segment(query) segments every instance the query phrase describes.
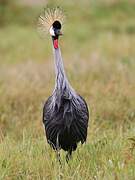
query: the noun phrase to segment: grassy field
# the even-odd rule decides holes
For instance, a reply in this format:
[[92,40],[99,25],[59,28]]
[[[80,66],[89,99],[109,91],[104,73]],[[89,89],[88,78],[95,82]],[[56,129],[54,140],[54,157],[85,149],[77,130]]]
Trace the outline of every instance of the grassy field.
[[[98,180],[135,180],[135,25],[134,21],[135,17],[135,5],[134,1],[118,1],[114,0],[108,1],[102,0],[89,3],[87,0],[76,2],[70,1],[61,3],[67,14],[67,20],[63,29],[65,35],[60,38],[60,43],[66,71],[69,79],[75,90],[79,92],[86,100],[89,106],[90,112],[90,119],[87,143],[83,146],[79,144],[77,151],[74,154],[68,165],[65,161],[65,153],[61,151],[62,159],[62,168],[56,160],[56,154],[50,148],[46,141],[44,134],[44,129],[42,123],[42,112],[43,104],[53,90],[54,84],[54,68],[51,41],[49,37],[43,38],[37,31],[37,17],[43,9],[40,7],[25,7],[10,4],[5,11],[4,21],[1,21],[3,25],[0,29],[0,180],[40,179],[49,180],[60,179],[87,180],[91,179]],[[54,1],[50,1],[48,6],[52,6]]]

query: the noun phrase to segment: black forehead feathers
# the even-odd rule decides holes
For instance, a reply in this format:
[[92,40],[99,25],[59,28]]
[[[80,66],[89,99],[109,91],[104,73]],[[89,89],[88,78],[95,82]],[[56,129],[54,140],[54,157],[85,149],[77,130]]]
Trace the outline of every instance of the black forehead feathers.
[[61,29],[61,23],[60,22],[56,20],[52,25],[53,25],[53,28],[57,29]]

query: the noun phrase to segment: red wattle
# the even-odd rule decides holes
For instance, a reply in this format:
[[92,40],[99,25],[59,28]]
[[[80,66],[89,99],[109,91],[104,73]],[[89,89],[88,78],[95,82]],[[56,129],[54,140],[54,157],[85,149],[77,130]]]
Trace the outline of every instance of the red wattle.
[[53,43],[54,44],[54,48],[57,49],[58,47],[58,39],[55,39]]

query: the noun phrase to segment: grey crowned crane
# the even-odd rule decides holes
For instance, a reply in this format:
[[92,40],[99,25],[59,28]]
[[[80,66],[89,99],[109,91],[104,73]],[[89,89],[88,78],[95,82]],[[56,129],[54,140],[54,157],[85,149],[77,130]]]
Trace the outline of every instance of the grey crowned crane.
[[43,124],[44,124],[47,141],[55,151],[59,152],[60,148],[67,152],[66,159],[68,161],[71,156],[73,150],[75,151],[79,142],[83,144],[86,140],[87,136],[87,132],[89,117],[89,113],[87,105],[85,100],[77,93],[75,91],[71,86],[68,80],[64,69],[63,62],[59,45],[59,36],[62,36],[61,30],[63,23],[64,18],[63,11],[58,8],[53,9],[47,9],[44,13],[44,15],[39,17],[40,26],[43,31],[47,30],[51,37],[53,46],[53,50],[55,66],[55,75],[56,73],[55,82],[55,87],[52,94],[48,99],[44,105],[43,112]]

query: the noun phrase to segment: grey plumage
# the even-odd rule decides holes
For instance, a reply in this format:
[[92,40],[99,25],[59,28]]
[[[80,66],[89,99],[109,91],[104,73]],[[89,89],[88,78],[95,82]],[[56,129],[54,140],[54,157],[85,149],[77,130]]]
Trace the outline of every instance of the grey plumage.
[[[57,49],[53,48],[54,52],[55,68],[56,75],[55,86],[54,90],[51,96],[49,97],[44,106],[43,113],[43,122],[45,126],[46,135],[48,143],[52,146],[54,150],[62,149],[69,152],[71,155],[72,151],[76,150],[78,141],[79,142],[83,143],[86,141],[87,135],[87,131],[89,115],[88,109],[87,105],[85,101],[81,96],[76,93],[69,83],[66,76],[63,65],[63,61],[62,61],[60,49],[58,47]],[[58,140],[59,147],[57,147],[57,142]]]
[[60,49],[58,46],[58,40],[60,35],[62,35],[61,30],[62,24],[63,26],[64,15],[62,10],[58,8],[52,9],[47,9],[43,15],[39,17],[39,23],[40,27],[43,31],[48,30],[52,38],[55,67],[56,76],[55,83],[55,87],[53,92],[46,102],[43,109],[43,121],[45,128],[46,137],[48,142],[54,150],[58,151],[61,149],[68,151],[67,158],[68,159],[72,152],[72,151],[76,150],[78,142],[84,143],[86,141],[89,116],[89,113],[87,105],[84,99],[78,94],[77,94],[68,81],[64,68]]

